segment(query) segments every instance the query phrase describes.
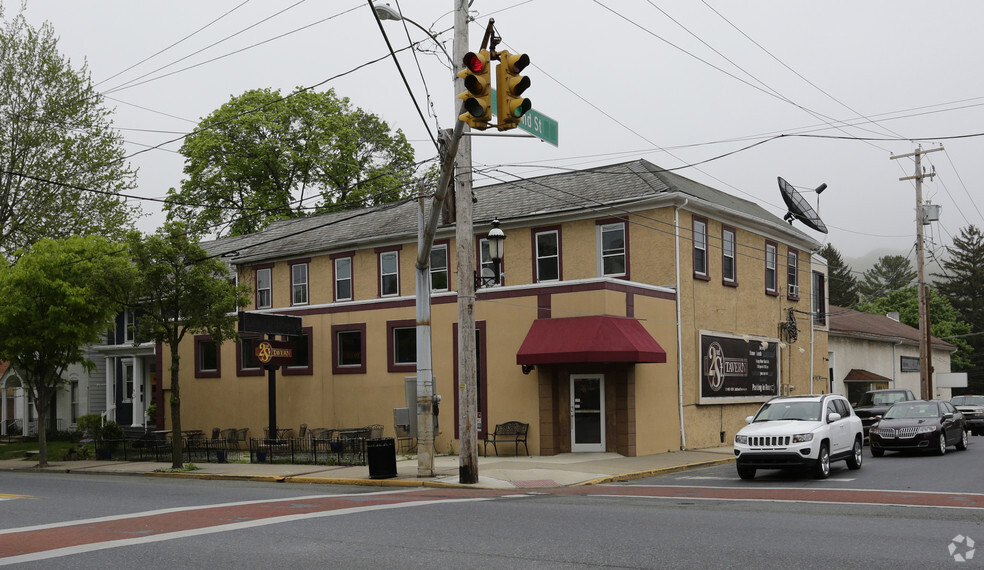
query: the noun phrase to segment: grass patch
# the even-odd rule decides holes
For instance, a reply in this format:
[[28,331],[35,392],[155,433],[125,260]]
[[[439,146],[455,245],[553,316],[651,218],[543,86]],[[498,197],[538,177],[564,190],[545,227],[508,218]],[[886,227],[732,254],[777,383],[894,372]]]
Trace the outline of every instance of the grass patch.
[[156,472],[167,473],[181,473],[200,470],[201,468],[193,463],[187,463],[181,468],[162,468],[155,470]]
[[[0,444],[0,459],[27,459],[27,451],[38,451],[38,441],[28,441],[5,444]],[[60,461],[68,451],[75,444],[67,441],[47,442],[48,461]],[[29,459],[36,462],[37,456],[33,456]]]

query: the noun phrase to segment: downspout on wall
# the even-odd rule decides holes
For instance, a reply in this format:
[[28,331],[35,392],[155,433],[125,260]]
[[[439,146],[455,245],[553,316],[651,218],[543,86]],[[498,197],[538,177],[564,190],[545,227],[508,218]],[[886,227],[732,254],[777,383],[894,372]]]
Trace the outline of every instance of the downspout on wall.
[[681,285],[680,270],[680,235],[679,214],[680,208],[684,207],[689,203],[689,199],[684,199],[682,203],[676,206],[674,212],[675,240],[675,262],[676,284],[676,317],[677,339],[677,361],[678,383],[678,400],[680,424],[681,449],[687,448],[686,438],[684,416],[683,391],[682,333]]

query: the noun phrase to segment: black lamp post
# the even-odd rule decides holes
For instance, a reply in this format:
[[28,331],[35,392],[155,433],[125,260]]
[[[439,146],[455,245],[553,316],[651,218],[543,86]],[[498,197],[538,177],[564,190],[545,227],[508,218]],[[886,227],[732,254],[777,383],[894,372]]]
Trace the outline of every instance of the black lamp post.
[[492,275],[488,276],[482,275],[480,271],[475,271],[475,289],[494,286],[500,282],[501,270],[500,265],[504,255],[504,242],[506,238],[504,233],[500,228],[500,223],[498,219],[494,219],[491,223],[492,227],[486,237],[488,244],[490,257],[492,264]]

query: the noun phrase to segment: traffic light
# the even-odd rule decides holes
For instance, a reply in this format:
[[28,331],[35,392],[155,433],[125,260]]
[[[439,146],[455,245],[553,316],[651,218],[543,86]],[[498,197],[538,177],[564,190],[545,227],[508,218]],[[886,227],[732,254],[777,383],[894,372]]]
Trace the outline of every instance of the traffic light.
[[530,79],[519,74],[531,63],[527,54],[512,54],[507,51],[500,51],[499,56],[499,63],[496,69],[496,98],[498,122],[497,127],[499,131],[503,131],[515,128],[519,125],[522,116],[532,108],[531,99],[520,97],[530,85]]
[[464,101],[464,107],[466,112],[460,115],[459,119],[465,122],[473,128],[481,130],[487,129],[491,120],[491,76],[490,53],[484,49],[476,53],[470,52],[465,55],[463,61],[465,68],[456,75],[464,80],[466,90],[457,96]]

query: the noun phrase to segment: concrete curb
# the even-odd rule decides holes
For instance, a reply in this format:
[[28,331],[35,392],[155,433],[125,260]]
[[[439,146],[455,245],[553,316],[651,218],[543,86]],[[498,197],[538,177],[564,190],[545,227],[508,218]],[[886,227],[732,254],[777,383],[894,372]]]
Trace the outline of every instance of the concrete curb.
[[736,459],[729,458],[697,462],[686,464],[613,475],[594,479],[573,484],[569,486],[582,486],[595,485],[639,479],[659,475],[725,464],[734,463]]

